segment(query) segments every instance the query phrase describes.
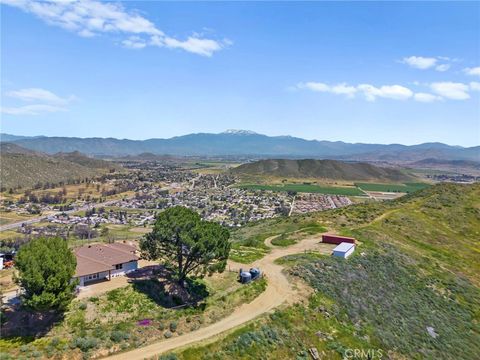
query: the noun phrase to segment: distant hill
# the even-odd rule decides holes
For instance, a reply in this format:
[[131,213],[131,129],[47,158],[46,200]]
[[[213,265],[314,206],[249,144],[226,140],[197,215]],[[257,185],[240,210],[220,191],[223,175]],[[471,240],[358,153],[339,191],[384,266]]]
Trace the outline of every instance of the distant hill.
[[12,188],[21,187],[25,188],[32,187],[38,183],[56,183],[70,180],[97,176],[107,172],[111,169],[118,169],[118,165],[113,165],[109,162],[89,158],[80,153],[68,154],[62,154],[55,156],[35,152],[21,147],[15,144],[6,143],[2,143],[0,149],[1,149],[0,164],[0,180],[2,188]]
[[67,153],[58,153],[54,155],[55,158],[64,160],[80,165],[93,169],[115,169],[117,170],[121,167],[111,162],[99,159],[92,158],[85,155],[77,151]]
[[124,157],[120,158],[118,158],[119,160],[138,161],[167,161],[174,160],[180,158],[170,155],[161,155],[145,152],[147,153],[143,153],[136,155],[128,155]]
[[441,167],[451,168],[466,169],[470,168],[471,169],[480,170],[480,162],[475,161],[461,160],[442,160],[431,158],[427,158],[429,159],[425,159],[411,163],[410,165],[416,167],[436,168]]
[[42,137],[44,136],[38,136],[34,137],[30,136],[21,136],[3,133],[0,133],[0,141],[3,142],[7,142],[25,139],[28,139]]
[[272,137],[248,131],[238,130],[230,130],[219,134],[199,133],[164,139],[157,138],[145,140],[135,140],[108,138],[39,137],[28,138],[16,137],[14,135],[2,134],[1,141],[10,141],[27,148],[37,151],[52,154],[60,152],[66,152],[79,151],[88,155],[111,156],[120,156],[137,155],[143,153],[150,153],[158,155],[167,154],[177,156],[258,156],[265,158],[330,158],[344,160],[376,161],[380,160],[403,161],[415,161],[427,158],[434,158],[448,160],[467,160],[480,161],[480,147],[465,148],[438,143],[428,143],[411,146],[396,144],[385,145],[379,144],[371,144],[308,140],[290,136],[276,136]]
[[1,142],[0,145],[0,154],[10,153],[11,154],[25,154],[42,156],[48,156],[48,155],[31,150],[20,146],[14,143],[6,142]]
[[353,181],[360,181],[358,180],[392,181],[399,182],[412,180],[411,177],[396,169],[378,167],[367,163],[350,163],[332,160],[319,160],[309,159],[299,160],[277,159],[268,159],[244,164],[230,170],[233,173],[239,175],[261,175],[291,178],[314,178]]

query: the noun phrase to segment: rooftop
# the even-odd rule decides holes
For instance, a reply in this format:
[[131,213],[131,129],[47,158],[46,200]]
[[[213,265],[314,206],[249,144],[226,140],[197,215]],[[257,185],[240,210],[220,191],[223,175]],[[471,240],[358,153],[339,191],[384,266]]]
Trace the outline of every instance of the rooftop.
[[98,244],[86,245],[76,249],[75,252],[77,263],[75,275],[77,277],[115,269],[115,265],[132,261],[138,260],[138,256],[134,254],[136,250],[134,246],[123,243],[113,243],[111,244]]
[[341,243],[332,250],[334,251],[341,252],[345,252],[349,251],[352,247],[355,247],[355,244],[344,242]]

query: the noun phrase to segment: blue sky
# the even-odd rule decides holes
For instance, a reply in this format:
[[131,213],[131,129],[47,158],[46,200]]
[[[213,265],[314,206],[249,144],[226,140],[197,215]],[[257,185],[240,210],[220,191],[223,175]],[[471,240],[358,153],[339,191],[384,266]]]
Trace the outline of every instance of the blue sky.
[[466,146],[480,145],[480,2],[409,2],[405,3],[279,2],[111,2],[83,1],[59,4],[26,0],[1,0],[2,132],[26,135],[132,138],[169,137],[197,132],[219,132],[229,129],[247,129],[270,135],[290,135],[311,139],[373,143],[395,143],[412,144],[435,141]]

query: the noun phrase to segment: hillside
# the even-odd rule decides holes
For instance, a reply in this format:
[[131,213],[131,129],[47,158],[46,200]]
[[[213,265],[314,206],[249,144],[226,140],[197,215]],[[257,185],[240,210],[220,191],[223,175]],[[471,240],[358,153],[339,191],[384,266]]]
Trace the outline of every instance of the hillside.
[[428,158],[426,159],[420,160],[407,165],[413,168],[436,169],[448,170],[455,171],[468,171],[473,170],[480,171],[480,161],[456,160],[443,160],[432,158]]
[[118,167],[108,162],[89,158],[79,153],[51,156],[25,149],[15,144],[1,143],[0,170],[0,179],[3,188],[27,187],[32,187],[38,183],[58,183],[58,182],[97,176]]
[[317,160],[309,159],[299,160],[277,159],[268,159],[244,164],[232,169],[231,172],[237,175],[254,175],[269,176],[291,178],[310,178],[355,181],[360,180],[391,181],[398,182],[411,180],[411,177],[396,169],[378,167],[367,163],[350,163],[332,160]]
[[0,145],[0,154],[10,153],[21,154],[25,154],[42,156],[46,156],[48,155],[38,152],[22,147],[14,143],[6,142],[1,142]]
[[465,148],[438,143],[428,143],[410,146],[395,144],[384,145],[380,144],[348,143],[337,141],[326,141],[310,140],[289,136],[268,136],[247,131],[227,131],[219,134],[201,133],[191,134],[164,139],[160,138],[155,138],[144,140],[135,140],[108,138],[43,137],[24,137],[5,134],[1,136],[2,141],[13,141],[18,144],[33,150],[52,154],[60,152],[67,152],[78,151],[90,155],[98,155],[117,156],[136,155],[147,152],[155,154],[167,154],[179,156],[213,156],[217,155],[277,157],[290,158],[330,158],[346,160],[354,160],[373,161],[378,160],[405,161],[415,161],[427,158],[434,158],[450,160],[469,160],[478,161],[480,157],[480,147]]
[[468,185],[440,184],[394,201],[362,204],[310,215],[264,221],[238,230],[234,233],[234,242],[255,245],[254,239],[266,233],[280,234],[305,227],[311,229],[314,223],[354,236],[362,242],[353,256],[347,260],[313,254],[292,255],[281,261],[294,281],[303,280],[316,290],[307,303],[288,307],[241,328],[221,340],[209,345],[187,349],[177,353],[178,359],[213,359],[225,357],[232,359],[257,358],[274,359],[309,358],[308,349],[315,347],[324,359],[341,359],[348,355],[348,349],[373,349],[377,355],[369,358],[410,359],[474,359],[480,352],[480,247],[480,184]]
[[58,153],[54,155],[55,158],[64,160],[80,165],[93,169],[119,169],[119,166],[111,162],[99,159],[92,158],[85,155],[77,151],[67,153]]

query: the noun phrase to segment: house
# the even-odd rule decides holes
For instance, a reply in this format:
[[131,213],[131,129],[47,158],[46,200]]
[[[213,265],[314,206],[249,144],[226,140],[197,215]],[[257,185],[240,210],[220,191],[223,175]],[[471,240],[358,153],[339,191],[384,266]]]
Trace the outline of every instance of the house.
[[77,261],[76,271],[74,277],[79,280],[79,286],[84,286],[92,282],[102,280],[111,280],[112,277],[121,276],[138,268],[138,258],[135,247],[124,243],[114,243],[110,244],[95,244],[83,246],[75,250],[75,254]]
[[342,242],[337,246],[333,249],[333,253],[331,254],[334,256],[345,258],[349,257],[354,252],[355,248],[355,244],[350,243],[346,242]]
[[356,241],[355,238],[348,237],[344,236],[329,234],[325,234],[323,235],[322,236],[322,241],[323,243],[336,244],[340,244],[343,242],[355,244]]

